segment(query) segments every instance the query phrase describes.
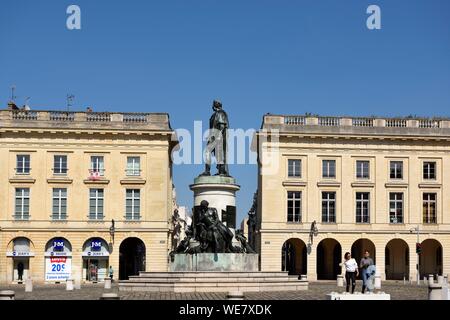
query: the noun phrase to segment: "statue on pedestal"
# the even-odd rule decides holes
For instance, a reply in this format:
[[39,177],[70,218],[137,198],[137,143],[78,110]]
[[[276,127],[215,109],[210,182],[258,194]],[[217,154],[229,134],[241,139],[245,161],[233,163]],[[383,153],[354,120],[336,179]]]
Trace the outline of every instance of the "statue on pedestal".
[[210,118],[209,125],[209,134],[206,148],[204,153],[205,157],[205,170],[200,176],[211,176],[211,154],[214,154],[217,162],[217,167],[218,173],[215,175],[226,176],[230,176],[229,173],[227,161],[227,130],[229,127],[228,117],[226,113],[222,108],[221,102],[214,100],[212,109],[213,108],[214,112]]
[[233,234],[229,228],[223,224],[220,220],[216,209],[208,207],[209,203],[205,200],[201,201],[201,202],[198,214],[194,219],[198,219],[195,226],[199,242],[203,252],[214,253],[234,252],[234,249],[232,245]]

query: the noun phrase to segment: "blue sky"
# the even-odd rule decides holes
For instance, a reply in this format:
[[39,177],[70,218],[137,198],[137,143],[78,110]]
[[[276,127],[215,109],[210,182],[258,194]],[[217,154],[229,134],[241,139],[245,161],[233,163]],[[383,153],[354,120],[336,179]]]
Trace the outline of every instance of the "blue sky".
[[[89,104],[97,111],[169,112],[173,128],[193,129],[194,120],[207,121],[211,111],[210,106],[213,99],[220,99],[229,115],[231,126],[237,128],[260,128],[263,113],[300,114],[311,112],[325,115],[434,116],[450,116],[450,1],[446,0],[340,0],[276,1],[262,0],[116,1],[96,0],[48,1],[2,0],[0,7],[0,104],[6,107],[12,83],[16,85],[19,105],[29,96],[32,108],[64,109],[68,92],[76,96],[74,110],[84,110]],[[251,205],[252,196],[257,186],[256,165],[232,165],[231,172],[243,189],[238,194],[238,222],[242,219]],[[188,186],[203,167],[198,165],[182,165],[174,167],[174,177],[180,203],[192,207],[192,194]],[[81,7],[82,30],[69,31],[66,27],[66,9],[72,3]],[[366,29],[366,9],[371,4],[379,5],[382,13],[382,30]]]

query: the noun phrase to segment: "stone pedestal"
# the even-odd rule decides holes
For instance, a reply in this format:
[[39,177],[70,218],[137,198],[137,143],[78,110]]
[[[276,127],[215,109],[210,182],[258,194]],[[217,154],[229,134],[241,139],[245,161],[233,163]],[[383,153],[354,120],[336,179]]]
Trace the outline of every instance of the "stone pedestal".
[[25,292],[31,292],[33,291],[33,287],[32,280],[30,279],[26,279],[25,282]]
[[344,277],[341,275],[337,275],[337,286],[339,287],[343,287],[344,285]]
[[74,290],[73,281],[72,279],[67,279],[66,282],[66,290],[68,291],[72,291]]
[[377,293],[368,293],[362,294],[358,292],[356,292],[352,294],[346,292],[342,293],[332,292],[331,293],[326,295],[326,299],[329,300],[391,300],[390,294],[387,294],[383,292]]
[[105,278],[104,283],[104,289],[111,289],[111,279],[109,278]]
[[174,261],[170,263],[169,271],[174,272],[210,271],[219,272],[254,272],[258,271],[258,254],[236,253],[201,253],[197,254],[174,254]]
[[74,280],[74,289],[79,290],[81,289],[81,279],[80,277],[76,277]]
[[429,300],[442,300],[443,298],[442,285],[433,283],[429,283],[428,287],[429,291]]
[[381,287],[381,276],[378,274],[375,275],[374,288],[376,289],[380,289]]
[[227,222],[222,219],[222,212],[227,211],[227,207],[232,207],[236,208],[236,192],[240,190],[240,186],[236,184],[235,179],[231,177],[217,176],[200,176],[194,179],[194,184],[190,185],[190,189],[194,192],[194,206],[199,206],[202,200],[208,201],[209,207],[216,208],[221,221],[230,228],[235,228],[235,226],[228,225]]

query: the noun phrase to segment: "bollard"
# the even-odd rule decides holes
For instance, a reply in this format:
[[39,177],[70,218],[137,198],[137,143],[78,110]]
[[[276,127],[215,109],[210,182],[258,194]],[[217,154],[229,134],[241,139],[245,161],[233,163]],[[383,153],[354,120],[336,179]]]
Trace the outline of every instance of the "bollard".
[[444,278],[444,283],[447,283],[448,285],[448,275],[445,275]]
[[0,300],[15,300],[15,292],[11,290],[4,290],[0,291]]
[[79,290],[81,289],[81,279],[79,278],[75,278],[74,283],[74,289]]
[[432,283],[427,287],[429,288],[428,293],[429,291],[429,300],[442,300],[442,285]]
[[428,281],[425,275],[423,281],[424,285],[428,285]]
[[429,274],[428,279],[428,284],[433,284],[434,282],[434,275],[433,274]]
[[441,285],[443,285],[444,279],[445,278],[441,275],[438,275],[437,279],[437,283]]
[[227,300],[244,300],[244,296],[243,292],[239,291],[229,291],[227,295]]
[[307,275],[301,275],[301,276],[300,280],[305,281],[307,280]]
[[73,280],[71,279],[67,279],[66,282],[66,291],[73,291],[74,287],[73,284]]
[[380,289],[381,287],[381,276],[380,274],[376,274],[375,276],[374,283],[374,288],[376,289]]
[[104,289],[111,289],[111,279],[109,278],[105,278],[104,283]]
[[103,293],[101,297],[100,296],[100,300],[120,300],[120,296],[119,298],[118,294],[114,293]]
[[344,285],[344,277],[341,275],[337,275],[337,286],[339,287],[343,287]]
[[25,292],[31,292],[33,291],[33,287],[32,280],[30,279],[26,279],[25,284]]

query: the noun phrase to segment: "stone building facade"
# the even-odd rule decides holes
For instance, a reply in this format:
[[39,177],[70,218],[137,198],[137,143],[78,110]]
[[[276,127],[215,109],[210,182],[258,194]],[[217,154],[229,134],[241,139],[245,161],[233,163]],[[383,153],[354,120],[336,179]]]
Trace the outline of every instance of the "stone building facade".
[[[309,280],[322,279],[335,279],[341,272],[340,264],[346,251],[351,253],[358,261],[366,249],[370,251],[382,279],[416,279],[418,258],[416,251],[417,236],[421,251],[419,261],[420,276],[450,273],[450,121],[446,119],[423,119],[405,118],[397,119],[269,115],[264,116],[262,127],[255,136],[259,163],[256,230],[258,251],[261,255],[261,270],[266,271],[286,270],[296,274],[307,274]],[[318,232],[311,232],[313,221]]]
[[171,151],[176,144],[167,113],[117,113],[5,110],[0,110],[0,282],[9,283],[30,278],[38,282],[62,282],[68,277],[85,281],[101,281],[108,276],[111,265],[114,279],[124,278],[141,270],[156,271],[168,271],[169,221],[172,214],[172,176]]

